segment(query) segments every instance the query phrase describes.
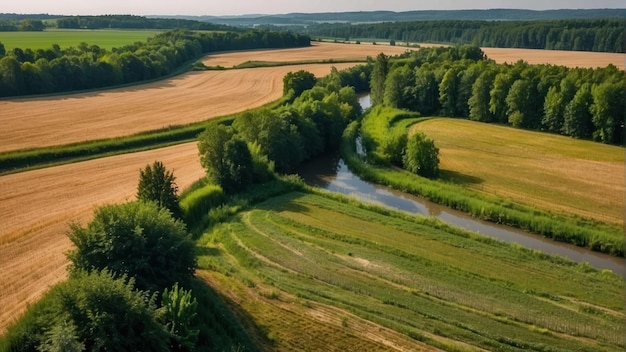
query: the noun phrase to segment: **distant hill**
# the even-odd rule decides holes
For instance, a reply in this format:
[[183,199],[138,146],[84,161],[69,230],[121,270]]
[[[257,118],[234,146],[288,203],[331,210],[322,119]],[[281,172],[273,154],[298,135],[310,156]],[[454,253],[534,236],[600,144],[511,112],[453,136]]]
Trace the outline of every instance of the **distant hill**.
[[626,9],[580,9],[546,10],[542,11],[513,9],[492,9],[488,10],[438,10],[398,12],[388,11],[305,13],[295,13],[271,15],[214,16],[149,16],[147,17],[178,18],[189,19],[236,26],[273,25],[307,25],[321,23],[361,23],[384,22],[441,20],[482,20],[505,21],[522,21],[545,20],[606,18],[626,18]]

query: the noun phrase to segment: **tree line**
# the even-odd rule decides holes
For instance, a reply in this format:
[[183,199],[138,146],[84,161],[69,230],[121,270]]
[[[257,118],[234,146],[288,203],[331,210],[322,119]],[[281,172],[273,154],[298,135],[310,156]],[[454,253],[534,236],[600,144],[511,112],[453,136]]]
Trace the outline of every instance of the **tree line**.
[[456,117],[465,117],[478,121],[506,124],[515,127],[557,133],[577,138],[591,139],[605,143],[620,145],[624,143],[624,131],[626,91],[626,72],[611,65],[604,68],[570,68],[553,65],[531,65],[521,60],[514,64],[498,64],[486,59],[478,47],[464,46],[460,47],[421,49],[416,52],[404,55],[404,59],[391,63],[383,54],[377,57],[371,78],[372,98],[374,103],[418,112],[426,116],[434,115]]
[[216,30],[237,31],[236,27],[186,19],[160,18],[147,18],[143,16],[127,15],[105,15],[101,16],[74,16],[61,18],[57,19],[55,24],[58,29],[107,29],[111,28],[122,29],[179,29],[177,28],[196,30]]
[[626,33],[626,20],[622,18],[605,18],[547,21],[450,21],[389,22],[372,24],[322,24],[309,27],[302,32],[314,37],[323,36],[329,37],[386,40],[409,42],[423,42],[446,43],[455,45],[470,44],[477,46],[492,47],[567,50],[625,53],[626,49],[625,45]]
[[261,48],[281,48],[306,46],[310,45],[310,37],[303,35],[293,34],[286,32],[273,32],[252,30],[244,32],[197,32],[180,29],[159,34],[147,40],[111,50],[107,50],[95,45],[82,43],[77,46],[62,49],[57,44],[49,48],[36,50],[16,48],[7,52],[0,42],[0,97],[60,92],[97,88],[129,83],[158,78],[170,74],[190,60],[198,58],[205,53],[228,50],[243,50]]
[[0,20],[0,32],[30,31],[43,31],[47,26],[40,20],[27,19],[17,20]]

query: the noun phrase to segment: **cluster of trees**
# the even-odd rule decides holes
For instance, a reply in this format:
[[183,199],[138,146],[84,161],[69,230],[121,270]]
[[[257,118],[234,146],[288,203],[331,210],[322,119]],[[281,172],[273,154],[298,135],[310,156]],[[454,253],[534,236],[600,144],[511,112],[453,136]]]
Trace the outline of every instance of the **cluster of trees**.
[[56,20],[56,27],[62,29],[106,29],[110,28],[123,29],[174,29],[207,30],[230,31],[236,31],[238,30],[234,27],[187,19],[149,18],[141,16],[129,15],[105,15],[103,16],[75,16],[60,18]]
[[303,32],[313,36],[326,36],[338,38],[363,38],[391,40],[409,42],[430,42],[456,44],[471,44],[476,46],[568,50],[625,53],[626,49],[625,33],[626,22],[623,18],[609,19],[560,20],[556,21],[430,21],[408,22],[388,22],[372,24],[325,24],[309,27]]
[[94,45],[83,43],[75,47],[61,49],[57,44],[46,50],[40,49],[35,50],[16,48],[7,52],[0,42],[0,97],[48,93],[97,88],[158,78],[171,73],[188,61],[210,52],[229,50],[243,50],[259,48],[276,48],[310,46],[310,37],[283,32],[249,31],[240,33],[230,32],[194,32],[187,30],[175,30],[156,35],[145,42],[139,42],[109,51]]
[[43,31],[46,27],[44,23],[40,20],[26,19],[20,20],[0,20],[0,32],[28,31]]
[[393,107],[416,111],[426,116],[433,115],[456,117],[468,117],[473,120],[506,124],[516,127],[558,133],[577,138],[590,139],[612,144],[623,144],[626,92],[626,72],[611,65],[604,68],[570,68],[552,65],[531,65],[522,61],[512,64],[497,64],[492,61],[482,59],[479,47],[460,47],[423,49],[392,64],[382,54],[377,58],[371,80],[373,102]]
[[242,190],[252,183],[260,183],[269,179],[274,172],[285,173],[291,172],[304,161],[321,154],[338,149],[343,131],[348,123],[361,115],[361,108],[354,89],[347,84],[352,77],[358,80],[367,73],[367,66],[360,66],[343,74],[333,68],[331,75],[318,80],[308,72],[302,71],[288,74],[285,78],[287,85],[286,92],[292,103],[276,108],[244,113],[235,119],[231,126],[212,124],[199,138],[199,149],[201,161],[210,180],[221,187],[227,193],[234,193]]
[[56,286],[19,321],[18,326],[10,329],[5,342],[9,350],[32,351],[124,351],[132,350],[153,351],[194,351],[199,331],[196,326],[197,302],[190,290],[184,288],[190,284],[196,266],[195,245],[182,222],[174,217],[165,206],[176,208],[178,202],[171,202],[177,190],[172,173],[167,171],[160,162],[142,169],[138,190],[139,201],[116,205],[105,206],[96,210],[92,221],[85,227],[72,224],[69,237],[75,247],[70,253],[69,280]]

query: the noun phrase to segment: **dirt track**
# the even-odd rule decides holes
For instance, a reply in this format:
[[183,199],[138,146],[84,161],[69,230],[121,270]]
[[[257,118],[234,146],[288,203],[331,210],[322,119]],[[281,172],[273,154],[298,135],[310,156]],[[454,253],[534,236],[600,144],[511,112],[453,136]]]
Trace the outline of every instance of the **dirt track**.
[[[195,143],[191,143],[158,150],[117,156],[0,177],[0,300],[0,333],[50,286],[66,277],[64,252],[71,247],[65,235],[68,221],[87,222],[98,205],[123,202],[134,198],[139,169],[156,160],[162,161],[168,169],[174,169],[180,187],[184,188],[204,174],[199,165]],[[282,75],[291,70],[306,69],[320,75],[329,71],[331,65],[308,65],[229,71],[192,73],[159,82],[127,88],[90,93],[31,99],[0,100],[1,151],[123,135],[170,125],[186,123],[237,112],[269,102],[279,97],[282,91]],[[262,55],[258,52],[219,54],[210,58],[210,64],[240,63],[250,60],[282,61],[339,58],[354,54],[354,49],[368,48],[367,55],[374,56],[383,49],[388,53],[407,49],[380,46],[323,44],[312,48],[298,49],[288,56],[286,51],[274,51]],[[339,69],[350,64],[336,64]],[[315,54],[319,49],[324,54]]]

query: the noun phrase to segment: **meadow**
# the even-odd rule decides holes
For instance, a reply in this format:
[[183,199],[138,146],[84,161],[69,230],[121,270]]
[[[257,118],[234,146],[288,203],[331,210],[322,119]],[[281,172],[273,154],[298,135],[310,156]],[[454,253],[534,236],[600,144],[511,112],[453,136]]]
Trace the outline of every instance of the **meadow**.
[[50,48],[55,44],[59,45],[61,48],[74,47],[83,42],[89,45],[97,45],[101,48],[109,50],[113,48],[120,47],[138,42],[145,42],[147,38],[154,36],[161,32],[154,30],[61,30],[56,29],[52,30],[49,29],[41,32],[0,32],[0,43],[2,43],[7,51],[11,50],[15,48],[36,50],[41,49],[45,50]]
[[[462,170],[454,165],[445,167],[441,165],[441,179],[429,179],[389,165],[391,155],[382,152],[388,138],[419,129],[421,124],[428,124],[431,118],[419,118],[402,110],[376,106],[366,114],[360,127],[355,123],[346,130],[342,147],[342,155],[353,172],[365,180],[389,186],[468,213],[477,218],[514,227],[549,238],[622,257],[624,253],[624,236],[619,216],[613,218],[600,211],[586,210],[586,203],[604,207],[606,200],[592,191],[584,193],[599,182],[598,190],[615,203],[611,214],[620,214],[619,198],[623,193],[623,180],[620,176],[623,155],[620,147],[613,147],[537,132],[516,130],[508,127],[490,126],[481,132],[471,128],[482,128],[482,124],[459,119],[462,128],[454,129],[454,122],[440,130],[440,136],[464,135],[469,140],[461,149],[467,151],[461,158],[467,167]],[[369,164],[356,154],[355,139],[359,130],[366,150]],[[594,176],[594,171],[585,169],[586,164],[600,171]],[[576,169],[582,174],[586,172],[592,177],[577,176]],[[433,119],[439,124],[450,119]],[[498,169],[489,176],[488,168]],[[585,187],[573,191],[568,187]],[[472,139],[485,142],[472,143]],[[493,184],[501,185],[494,190]],[[484,191],[490,185],[490,191]]]
[[[440,149],[441,181],[462,185],[472,190],[537,207],[561,214],[575,215],[621,226],[623,222],[624,168],[624,151],[621,147],[574,139],[568,137],[458,119],[431,119],[414,125],[411,131],[423,131]],[[463,182],[468,179],[474,182]]]
[[[69,222],[76,221],[84,224],[91,219],[94,207],[134,199],[140,169],[156,160],[162,161],[168,169],[173,169],[180,189],[184,189],[205,174],[198,161],[196,142],[157,149],[0,176],[0,264],[0,308],[0,333],[33,302],[37,300],[48,288],[66,277],[65,268],[67,261],[64,254],[71,246],[65,234]],[[282,92],[282,76],[270,72],[298,70],[300,66],[265,68],[264,74],[256,73],[260,68],[226,71],[220,81],[233,89],[226,89],[212,82],[214,77],[221,77],[212,71],[188,73],[161,81],[130,87],[94,92],[32,98],[0,100],[3,112],[0,116],[2,125],[2,153],[15,150],[87,141],[104,137],[123,136],[139,131],[145,131],[204,120],[253,108],[278,98]],[[408,48],[375,45],[348,45],[322,43],[287,54],[281,50],[264,52],[252,51],[245,53],[218,53],[207,56],[203,61],[209,65],[233,66],[248,61],[326,60],[374,57],[382,51],[392,55]],[[383,329],[377,326],[372,331],[372,335],[395,336],[399,334]],[[185,109],[188,104],[199,110],[182,113],[176,109]],[[320,74],[327,72],[332,65],[328,64],[320,68]],[[209,273],[201,272],[199,276],[208,277]],[[353,50],[362,50],[356,57]],[[19,125],[20,133],[12,132]],[[231,79],[240,85],[227,83]],[[196,104],[195,99],[200,99],[202,104]],[[118,104],[117,98],[125,102]]]
[[413,351],[428,350],[467,351],[490,350],[513,351],[570,351],[574,350],[599,351],[623,350],[623,279],[607,271],[601,271],[529,250],[451,228],[435,220],[410,216],[359,204],[341,197],[313,192],[293,192],[266,201],[209,230],[199,241],[202,249],[198,259],[201,270],[198,275],[223,294],[232,305],[250,320],[250,325],[259,327],[255,332],[266,350],[280,351],[313,350]]

